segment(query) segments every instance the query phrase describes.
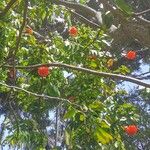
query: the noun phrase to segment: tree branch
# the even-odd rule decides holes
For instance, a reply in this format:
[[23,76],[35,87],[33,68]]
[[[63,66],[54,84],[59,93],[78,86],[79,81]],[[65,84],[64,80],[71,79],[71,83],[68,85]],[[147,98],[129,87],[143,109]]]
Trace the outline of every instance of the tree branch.
[[95,29],[96,28],[100,28],[100,26],[98,24],[91,21],[86,18],[78,13],[74,11],[70,10],[71,13],[79,20],[80,20],[87,25],[88,25],[93,28]]
[[[66,64],[57,62],[52,62],[54,63],[39,64],[28,66],[15,66],[16,69],[30,69],[37,68],[44,65],[47,66],[51,67],[49,66],[51,66],[63,68],[68,68],[70,69],[79,71],[91,74],[98,76],[105,77],[109,78],[122,80],[131,82],[136,84],[139,85],[149,88],[150,88],[150,84],[144,82],[135,78],[127,76],[117,74],[102,72],[97,71],[85,68],[78,67],[71,65]],[[8,65],[4,65],[4,67],[9,68],[13,68],[13,66]]]
[[100,4],[101,3],[104,5],[105,9],[111,11],[114,16],[116,16],[120,19],[124,18],[120,10],[116,8],[115,10],[114,6],[107,2],[109,1],[107,0],[108,1],[104,0],[98,0]]
[[142,15],[146,13],[150,12],[150,9],[146,9],[148,10],[145,10],[141,12],[137,13],[133,13],[133,16],[137,16]]
[[24,89],[20,87],[8,85],[2,82],[0,82],[0,85],[4,86],[10,89],[19,90],[17,91],[22,91],[30,95],[34,95],[33,96],[45,99],[53,100],[65,102],[71,104],[69,105],[73,105],[79,108],[82,108],[77,104],[73,103],[66,99],[57,97],[52,97],[47,95],[34,93],[25,89]]
[[28,0],[25,0],[24,8],[23,21],[22,25],[19,31],[19,35],[17,39],[16,46],[14,53],[14,56],[12,57],[15,57],[18,50],[21,39],[22,33],[26,23],[27,16],[28,4]]
[[94,17],[99,25],[103,24],[102,23],[101,13],[100,15],[99,12],[98,12],[90,7],[89,7],[85,5],[80,4],[78,3],[70,2],[59,0],[55,1],[57,0],[52,0],[50,1],[57,5],[62,5],[71,9],[73,9],[78,13],[81,15],[86,17],[90,19],[93,17]]
[[96,15],[96,13],[97,11],[93,9],[92,8],[85,5],[80,4],[78,3],[70,2],[59,0],[49,0],[51,1],[55,4],[58,5],[62,5],[69,8],[73,9],[78,12],[82,12],[81,11],[87,15],[89,15],[95,17]]
[[[143,18],[141,18],[138,16],[136,16],[132,17],[128,20],[127,20],[125,15],[118,9],[114,9],[113,5],[111,5],[108,1],[104,0],[98,0],[99,2],[103,4],[105,9],[111,11],[112,15],[118,20],[118,23],[122,25],[122,28],[125,33],[126,34],[134,40],[138,40],[140,44],[141,44],[147,47],[150,47],[150,38],[149,33],[150,21]],[[136,19],[137,20],[132,19],[135,17]]]
[[9,10],[14,4],[17,0],[11,0],[0,14],[0,17],[5,16]]

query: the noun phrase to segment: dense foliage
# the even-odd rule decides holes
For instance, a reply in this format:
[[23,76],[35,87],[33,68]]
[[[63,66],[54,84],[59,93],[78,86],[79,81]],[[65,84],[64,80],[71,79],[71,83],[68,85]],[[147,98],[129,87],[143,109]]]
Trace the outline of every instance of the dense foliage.
[[[150,131],[149,108],[150,86],[149,82],[142,81],[142,79],[149,79],[149,72],[140,75],[135,72],[139,72],[142,65],[149,65],[150,59],[149,55],[150,39],[149,27],[150,26],[148,10],[149,1],[145,2],[138,0],[136,5],[141,7],[134,7],[135,1],[119,0],[107,1],[103,0],[99,1],[93,0],[88,1],[84,0],[71,2],[58,0],[43,0],[39,1],[35,0],[0,0],[0,52],[0,114],[3,118],[0,129],[0,143],[1,147],[8,145],[12,148],[35,150],[53,149],[94,150],[128,150],[132,149],[148,150],[150,142]],[[125,80],[138,85],[133,91],[125,90],[121,87]],[[146,10],[146,12],[139,14],[137,13]]]

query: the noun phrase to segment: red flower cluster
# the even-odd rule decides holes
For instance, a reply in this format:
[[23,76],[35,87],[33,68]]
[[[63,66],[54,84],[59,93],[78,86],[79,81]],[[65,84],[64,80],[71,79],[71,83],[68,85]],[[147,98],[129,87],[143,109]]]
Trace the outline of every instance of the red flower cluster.
[[73,37],[77,36],[78,32],[77,28],[75,26],[71,26],[73,27],[70,27],[69,32],[70,36],[74,36]]
[[25,34],[26,33],[30,35],[34,34],[33,33],[33,32],[32,28],[27,27],[25,30]]
[[49,74],[49,68],[45,66],[40,67],[38,68],[38,72],[39,76],[44,77],[48,76]]
[[131,136],[135,135],[138,131],[138,127],[135,125],[128,125],[130,126],[125,126],[124,128],[126,133]]
[[136,57],[136,52],[132,50],[131,50],[127,52],[126,57],[126,58],[130,60],[134,60]]

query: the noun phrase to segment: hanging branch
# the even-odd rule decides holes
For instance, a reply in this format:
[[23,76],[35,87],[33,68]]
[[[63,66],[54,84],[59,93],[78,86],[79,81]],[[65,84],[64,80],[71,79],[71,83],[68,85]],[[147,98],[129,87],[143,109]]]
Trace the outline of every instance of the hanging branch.
[[[55,67],[66,68],[79,71],[84,72],[90,74],[91,74],[102,77],[106,77],[109,78],[107,77],[114,79],[120,79],[118,80],[128,81],[144,87],[150,88],[150,84],[144,82],[135,78],[123,75],[111,73],[101,72],[85,68],[75,66],[62,63],[56,62],[52,62],[54,63],[39,64],[28,66],[15,66],[16,69],[32,69],[37,68],[44,65],[45,66],[50,66],[48,67],[52,66]],[[9,68],[13,68],[13,66],[8,65],[4,65],[4,67]]]
[[67,103],[70,103],[68,104],[73,105],[80,109],[81,108],[80,105],[76,104],[71,102],[67,99],[56,97],[52,97],[44,94],[40,94],[34,93],[25,89],[24,89],[20,87],[8,85],[2,82],[0,82],[0,85],[7,87],[7,88],[19,91],[22,91],[30,95],[41,98],[46,99],[52,100],[55,101],[53,100],[60,101]]

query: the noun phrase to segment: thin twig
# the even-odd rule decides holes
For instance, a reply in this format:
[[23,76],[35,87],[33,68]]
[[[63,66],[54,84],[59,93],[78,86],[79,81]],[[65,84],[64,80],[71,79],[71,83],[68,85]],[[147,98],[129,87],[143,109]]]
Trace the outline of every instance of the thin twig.
[[[139,85],[149,88],[150,88],[150,84],[144,82],[135,78],[131,77],[118,74],[117,74],[102,72],[97,71],[85,68],[75,66],[62,63],[56,62],[52,62],[54,63],[39,64],[27,66],[15,66],[16,69],[30,69],[37,68],[44,65],[45,66],[49,66],[49,67],[51,66],[63,68],[66,68],[79,71],[91,74],[98,76],[104,77],[108,77],[113,79],[117,79],[131,82],[136,84]],[[9,68],[13,68],[13,66],[8,65],[4,65],[4,67]]]
[[88,25],[93,28],[95,29],[96,28],[100,28],[100,26],[98,24],[91,21],[78,13],[74,11],[70,10],[70,11],[77,19],[82,21],[83,22],[87,25]]
[[150,75],[148,75],[143,77],[139,77],[136,79],[145,80],[149,80],[150,79]]
[[150,71],[143,73],[138,76],[140,76],[147,75],[145,74],[150,74]]
[[148,10],[145,10],[141,12],[137,13],[133,13],[133,16],[137,16],[142,15],[146,13],[150,12],[150,9],[146,9]]
[[143,76],[147,74],[150,74],[150,71],[146,72],[140,74],[136,74],[131,77],[139,77]]

